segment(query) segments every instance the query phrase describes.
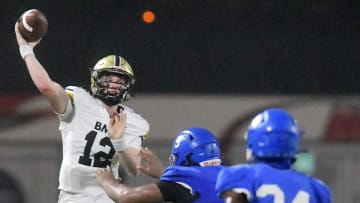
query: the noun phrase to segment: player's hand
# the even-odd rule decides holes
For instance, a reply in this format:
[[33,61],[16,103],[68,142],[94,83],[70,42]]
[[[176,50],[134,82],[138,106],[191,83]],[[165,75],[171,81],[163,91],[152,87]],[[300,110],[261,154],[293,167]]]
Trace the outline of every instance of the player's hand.
[[38,41],[32,42],[27,42],[21,35],[19,31],[18,24],[18,20],[15,24],[15,29],[16,39],[19,46],[20,47],[22,45],[28,45],[34,48],[34,47],[40,43],[41,39],[41,37]]
[[114,113],[110,118],[110,120],[108,126],[108,134],[111,139],[116,140],[121,139],[124,133],[126,126],[126,115],[124,111],[122,110],[121,109],[119,113]]
[[119,200],[119,194],[122,193],[119,187],[120,186],[121,186],[117,180],[115,179],[110,166],[105,167],[107,168],[99,169],[96,173],[96,179],[99,184],[104,190],[109,197],[115,202],[118,202]]
[[162,163],[158,157],[150,150],[146,147],[140,150],[141,155],[143,160],[144,160],[146,165],[144,166],[137,166],[137,169],[142,172],[154,178],[160,178],[163,173],[164,168]]
[[96,178],[99,183],[102,184],[106,182],[111,182],[116,181],[116,180],[113,174],[110,166],[106,166],[108,167],[97,170],[96,174]]

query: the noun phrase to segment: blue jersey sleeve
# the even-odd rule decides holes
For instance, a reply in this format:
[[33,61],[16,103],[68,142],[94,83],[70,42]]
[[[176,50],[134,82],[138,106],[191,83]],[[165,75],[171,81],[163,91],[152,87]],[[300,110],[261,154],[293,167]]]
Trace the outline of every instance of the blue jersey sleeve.
[[322,203],[331,203],[332,201],[332,197],[330,189],[327,185],[320,180],[313,178],[312,181],[312,185],[315,191],[315,195],[316,195],[317,202]]
[[238,166],[224,167],[219,173],[217,179],[216,188],[216,192],[218,197],[221,197],[222,193],[228,190],[234,190],[238,193],[244,193],[250,200],[251,196],[250,191],[253,180],[254,174],[253,176],[254,172],[248,165],[236,165]]
[[[164,180],[168,181],[179,182],[186,180],[188,180],[190,174],[191,175],[192,171],[190,167],[187,168],[174,166],[170,166],[164,170],[163,174],[160,178],[160,180]],[[197,171],[193,171],[194,173]]]
[[181,166],[171,166],[166,168],[163,174],[160,178],[161,181],[168,181],[175,182],[188,189],[194,199],[193,203],[219,203],[224,202],[216,196],[215,189],[216,180],[218,173],[223,166],[208,166],[204,167],[196,166],[187,167]]

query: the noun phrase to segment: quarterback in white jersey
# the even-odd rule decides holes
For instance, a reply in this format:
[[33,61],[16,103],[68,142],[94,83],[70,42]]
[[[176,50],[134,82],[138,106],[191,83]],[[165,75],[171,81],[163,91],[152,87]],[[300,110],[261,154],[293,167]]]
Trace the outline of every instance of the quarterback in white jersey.
[[142,141],[148,135],[149,125],[144,118],[122,103],[128,99],[128,91],[135,81],[133,71],[129,63],[122,56],[110,55],[99,60],[91,71],[91,88],[90,93],[79,87],[70,86],[65,88],[51,79],[46,70],[37,59],[33,51],[34,47],[39,44],[40,40],[36,42],[28,42],[19,34],[18,23],[15,23],[15,32],[20,54],[24,61],[33,82],[40,92],[45,96],[53,110],[60,119],[59,129],[62,135],[63,155],[59,179],[59,203],[108,203],[113,202],[106,194],[96,181],[96,171],[109,165],[111,166],[116,176],[120,158],[123,160],[124,166],[130,174],[136,175],[138,172],[136,167],[140,165],[141,159],[140,152]]
[[[60,115],[61,122],[59,128],[62,134],[63,148],[63,159],[60,172],[60,182],[59,189],[64,191],[76,193],[92,193],[97,191],[99,186],[96,181],[95,174],[98,168],[104,168],[108,165],[112,165],[115,176],[117,175],[118,159],[116,156],[116,151],[110,139],[107,134],[107,127],[109,120],[109,114],[106,108],[102,105],[100,101],[92,96],[82,88],[76,87],[67,87],[66,90],[72,99],[72,104],[73,112],[69,111],[66,116],[64,114]],[[124,105],[118,105],[117,107],[122,109],[126,116],[126,128],[122,138],[126,146],[140,149],[143,137],[148,132],[149,126],[146,120],[136,113],[130,108]],[[70,122],[68,122],[68,117],[72,117]]]

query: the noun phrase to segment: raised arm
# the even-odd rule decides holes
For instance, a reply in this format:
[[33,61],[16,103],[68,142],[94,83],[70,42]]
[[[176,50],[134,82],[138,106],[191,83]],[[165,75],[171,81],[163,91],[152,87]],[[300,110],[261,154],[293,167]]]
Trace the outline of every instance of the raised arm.
[[46,97],[54,111],[57,113],[64,113],[67,104],[70,100],[62,86],[52,80],[45,69],[37,59],[33,52],[33,48],[41,42],[39,41],[31,43],[27,42],[20,34],[18,28],[18,22],[15,25],[15,31],[17,42],[18,43],[21,55],[23,58],[27,67],[29,73],[33,82],[40,92]]

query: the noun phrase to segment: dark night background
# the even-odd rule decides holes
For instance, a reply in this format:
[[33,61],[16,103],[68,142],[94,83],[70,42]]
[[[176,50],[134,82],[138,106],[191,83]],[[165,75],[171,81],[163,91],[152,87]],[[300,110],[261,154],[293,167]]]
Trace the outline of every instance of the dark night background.
[[[313,1],[303,0],[280,1],[270,0],[143,0],[92,1],[86,0],[63,1],[28,0],[2,2],[0,23],[1,27],[0,44],[1,78],[0,93],[25,92],[37,92],[19,55],[14,33],[14,23],[25,10],[35,8],[42,10],[47,17],[49,24],[49,31],[35,51],[37,56],[54,80],[65,86],[70,85],[89,86],[89,69],[102,57],[113,53],[122,55],[129,61],[134,70],[137,82],[134,88],[134,93],[184,93],[249,94],[359,94],[359,70],[360,2],[356,1],[317,0]],[[142,22],[141,15],[144,10],[153,10],[158,17],[152,25]]]

